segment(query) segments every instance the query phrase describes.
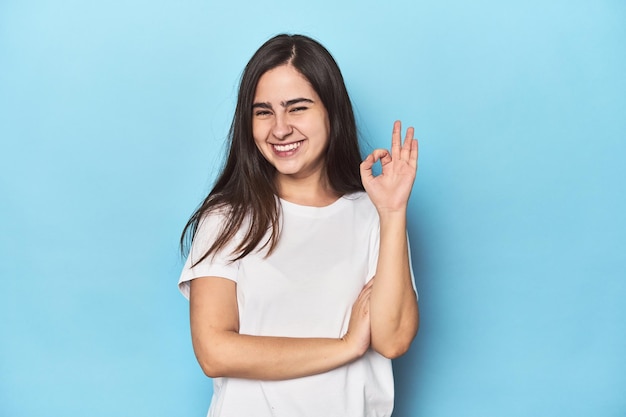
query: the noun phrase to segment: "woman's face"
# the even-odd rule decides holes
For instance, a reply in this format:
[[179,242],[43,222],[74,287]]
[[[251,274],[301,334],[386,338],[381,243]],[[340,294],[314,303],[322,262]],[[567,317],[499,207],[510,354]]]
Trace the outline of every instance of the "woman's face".
[[261,76],[257,85],[252,110],[252,129],[256,146],[266,159],[276,168],[278,176],[289,176],[295,179],[315,176],[322,177],[325,154],[329,142],[330,124],[326,108],[315,91],[306,78],[291,65],[285,64],[270,70]]

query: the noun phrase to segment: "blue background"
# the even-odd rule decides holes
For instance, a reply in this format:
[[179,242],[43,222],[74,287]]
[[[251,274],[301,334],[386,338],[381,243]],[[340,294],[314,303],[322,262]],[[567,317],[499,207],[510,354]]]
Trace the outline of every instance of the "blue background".
[[421,330],[408,355],[396,361],[397,416],[626,416],[626,164],[626,4],[622,1],[406,1],[226,2],[173,0],[45,1],[0,1],[0,416],[204,416],[212,388],[197,366],[190,344],[186,301],[175,288],[181,265],[176,242],[185,221],[208,190],[221,163],[225,137],[234,106],[238,77],[251,54],[269,37],[282,31],[310,34],[323,42],[340,63],[354,102],[363,138],[373,147],[388,146],[393,119],[414,125],[420,140],[420,167],[410,206],[410,232],[422,315]]

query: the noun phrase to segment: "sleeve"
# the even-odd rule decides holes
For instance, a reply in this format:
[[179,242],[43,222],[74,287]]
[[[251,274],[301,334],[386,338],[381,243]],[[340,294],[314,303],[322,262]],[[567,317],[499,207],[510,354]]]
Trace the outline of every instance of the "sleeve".
[[217,213],[210,213],[201,220],[193,240],[190,252],[184,266],[178,282],[178,288],[183,295],[189,300],[190,285],[190,281],[196,278],[211,276],[225,278],[237,282],[237,279],[240,261],[231,262],[229,259],[236,245],[236,238],[230,241],[224,249],[217,253],[204,259],[202,262],[192,266],[195,261],[203,256],[214,241],[222,227],[224,220],[224,215]]

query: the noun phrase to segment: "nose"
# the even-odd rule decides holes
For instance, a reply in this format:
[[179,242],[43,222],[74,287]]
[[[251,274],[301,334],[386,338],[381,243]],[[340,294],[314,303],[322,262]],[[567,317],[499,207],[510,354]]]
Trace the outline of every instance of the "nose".
[[273,136],[280,140],[284,140],[288,138],[289,135],[293,132],[293,128],[289,122],[288,117],[282,114],[277,114],[274,119],[274,125],[272,129]]

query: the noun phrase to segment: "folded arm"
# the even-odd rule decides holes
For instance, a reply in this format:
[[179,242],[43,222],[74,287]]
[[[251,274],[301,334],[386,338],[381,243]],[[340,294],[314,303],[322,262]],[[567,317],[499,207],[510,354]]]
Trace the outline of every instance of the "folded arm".
[[342,339],[322,338],[297,338],[256,336],[239,334],[239,318],[236,295],[236,283],[227,279],[216,277],[205,277],[192,280],[190,294],[190,317],[193,348],[198,361],[206,375],[210,377],[231,377],[266,380],[282,380],[312,375],[326,372],[351,362],[364,354],[370,344],[369,307],[370,285],[363,290],[354,305],[348,332]]

